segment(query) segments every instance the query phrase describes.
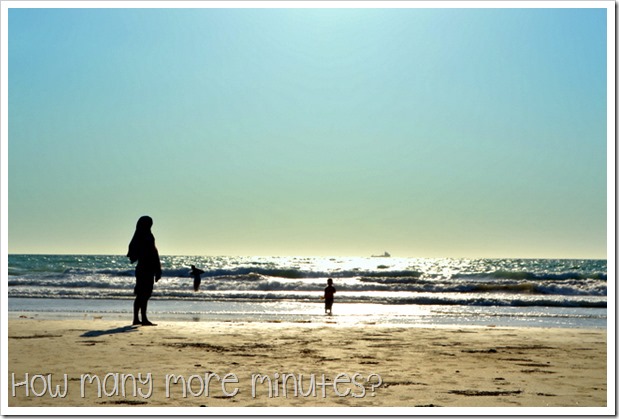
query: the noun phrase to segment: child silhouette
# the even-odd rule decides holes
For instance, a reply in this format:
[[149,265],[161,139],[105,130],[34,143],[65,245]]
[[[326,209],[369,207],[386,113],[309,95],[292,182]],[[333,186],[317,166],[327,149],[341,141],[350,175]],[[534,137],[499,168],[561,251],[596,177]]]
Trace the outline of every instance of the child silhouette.
[[332,315],[332,307],[334,300],[334,294],[336,293],[336,289],[333,286],[333,281],[330,277],[327,282],[327,286],[324,290],[325,309],[325,313],[329,315]]

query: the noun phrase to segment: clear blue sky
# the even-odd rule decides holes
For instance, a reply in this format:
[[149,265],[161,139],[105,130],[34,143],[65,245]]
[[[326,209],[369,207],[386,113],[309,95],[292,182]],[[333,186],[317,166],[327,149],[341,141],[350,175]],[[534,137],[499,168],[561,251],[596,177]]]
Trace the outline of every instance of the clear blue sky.
[[138,218],[146,213],[154,218],[154,231],[161,254],[224,255],[369,255],[387,250],[396,256],[443,257],[606,257],[607,38],[606,9],[9,9],[8,67],[9,75],[9,253],[85,253],[124,254]]

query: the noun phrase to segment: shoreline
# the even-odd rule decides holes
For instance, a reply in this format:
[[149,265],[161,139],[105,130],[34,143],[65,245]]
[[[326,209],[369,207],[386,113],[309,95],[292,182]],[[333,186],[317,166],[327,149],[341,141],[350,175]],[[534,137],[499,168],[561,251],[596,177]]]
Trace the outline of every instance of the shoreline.
[[[398,327],[441,326],[513,327],[588,328],[607,329],[607,308],[515,306],[435,305],[395,305],[379,303],[352,303],[336,301],[333,316],[324,316],[324,305],[320,300],[310,301],[243,301],[233,300],[190,302],[171,299],[153,299],[149,302],[149,312],[156,321],[216,322],[242,323],[246,322],[285,323],[311,323],[322,324],[335,322],[342,325],[351,326],[377,325]],[[129,299],[79,299],[75,298],[49,299],[10,297],[8,301],[8,319],[29,318],[37,319],[76,320],[96,319],[123,321],[130,317],[133,301]]]
[[[455,407],[607,407],[607,331],[599,328],[546,328],[455,326],[415,327],[298,323],[161,321],[157,327],[131,326],[126,320],[85,319],[45,320],[8,318],[8,360],[6,396],[9,408],[36,406],[142,408],[161,406],[184,408],[207,406],[224,408],[247,407],[400,407],[404,408]],[[66,397],[52,397],[50,392],[44,393],[45,377],[66,390]],[[81,382],[87,374],[105,382],[105,386],[98,388],[96,383]],[[151,373],[151,382],[130,381]]]
[[[461,323],[449,322],[432,324],[428,322],[386,323],[370,321],[353,322],[338,321],[338,316],[316,315],[313,320],[297,319],[282,320],[277,318],[270,319],[199,317],[192,318],[191,314],[163,314],[151,314],[153,321],[158,324],[190,323],[190,324],[222,327],[226,325],[231,325],[265,327],[327,327],[349,328],[362,327],[416,329],[488,329],[492,328],[503,329],[554,329],[577,330],[588,330],[607,331],[607,326],[589,325],[575,325],[551,326],[532,324],[524,326],[520,325],[507,325],[490,322],[486,324],[478,323]],[[7,312],[8,321],[23,320],[52,321],[84,321],[88,322],[99,321],[129,324],[129,315],[125,313],[107,313],[91,312],[87,313],[75,312]]]

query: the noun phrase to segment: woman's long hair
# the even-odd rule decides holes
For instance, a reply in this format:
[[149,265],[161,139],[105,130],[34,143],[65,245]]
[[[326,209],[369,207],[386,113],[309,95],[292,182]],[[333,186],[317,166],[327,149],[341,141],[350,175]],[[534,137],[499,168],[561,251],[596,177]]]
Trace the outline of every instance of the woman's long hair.
[[132,264],[145,255],[150,254],[153,250],[157,252],[155,245],[155,239],[151,231],[151,229],[153,222],[152,218],[148,216],[142,216],[137,223],[135,232],[129,246],[127,257],[129,257]]

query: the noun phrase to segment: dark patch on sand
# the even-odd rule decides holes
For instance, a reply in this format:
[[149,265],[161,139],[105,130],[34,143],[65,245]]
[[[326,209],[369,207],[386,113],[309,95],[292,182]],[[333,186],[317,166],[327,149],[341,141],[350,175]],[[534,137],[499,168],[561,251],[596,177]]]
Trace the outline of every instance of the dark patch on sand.
[[465,350],[461,350],[461,352],[468,353],[495,353],[499,352],[495,349],[493,348],[489,349],[481,349],[477,350],[475,349]]
[[496,347],[500,349],[511,350],[531,350],[552,349],[558,349],[555,347],[546,346],[542,345],[520,345],[516,346],[504,346]]
[[[163,343],[166,346],[182,349],[187,348],[192,348],[204,350],[208,352],[227,353],[227,352],[252,351],[259,349],[267,349],[265,350],[273,349],[272,345],[258,343],[254,344],[225,346],[217,345],[201,342],[174,342],[170,343]],[[243,354],[245,356],[249,355]]]
[[386,388],[394,386],[401,386],[399,385],[407,386],[411,385],[418,386],[426,386],[429,384],[421,382],[405,381],[397,381],[395,382],[383,383],[381,386],[382,388]]
[[538,363],[531,362],[533,363],[518,363],[515,365],[526,367],[546,368],[550,366],[551,365]]
[[542,370],[538,368],[533,369],[521,370],[522,373],[535,373],[550,374],[554,374],[557,372],[553,371]]
[[10,339],[30,339],[49,338],[56,338],[61,337],[64,335],[40,334],[35,334],[37,335],[21,336],[9,336]]
[[469,390],[450,390],[449,393],[454,394],[466,396],[491,396],[495,397],[498,396],[515,395],[520,394],[524,391],[520,390],[504,391],[491,391]]
[[145,401],[124,400],[116,400],[114,401],[106,401],[98,403],[100,404],[104,404],[123,405],[143,405],[148,403]]

